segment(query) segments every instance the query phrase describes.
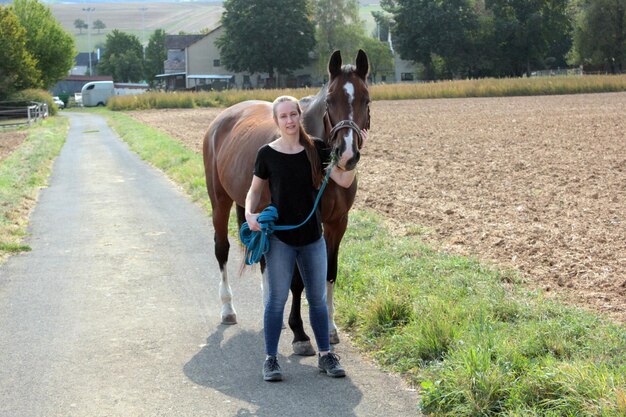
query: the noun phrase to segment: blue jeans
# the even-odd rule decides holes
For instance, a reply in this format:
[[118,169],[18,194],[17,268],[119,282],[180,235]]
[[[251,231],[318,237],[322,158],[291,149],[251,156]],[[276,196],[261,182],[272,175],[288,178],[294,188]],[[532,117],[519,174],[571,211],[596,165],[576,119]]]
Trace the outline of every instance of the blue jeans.
[[268,299],[265,305],[264,320],[264,328],[266,355],[277,355],[278,345],[282,327],[284,308],[288,297],[295,266],[297,264],[305,287],[309,308],[310,321],[319,351],[330,351],[326,294],[327,258],[325,241],[323,237],[313,243],[300,247],[288,245],[276,237],[270,236],[270,250],[265,256],[268,287]]

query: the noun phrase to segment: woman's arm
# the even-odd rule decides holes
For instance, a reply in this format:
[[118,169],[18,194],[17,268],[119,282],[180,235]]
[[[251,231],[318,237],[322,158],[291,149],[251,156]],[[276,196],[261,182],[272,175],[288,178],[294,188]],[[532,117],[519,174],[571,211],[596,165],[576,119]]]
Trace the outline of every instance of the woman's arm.
[[261,198],[261,195],[267,181],[260,178],[255,175],[254,174],[251,185],[248,191],[245,202],[245,218],[251,231],[260,231],[261,229],[257,221],[259,215],[256,211]]
[[356,168],[350,171],[346,171],[336,166],[335,165],[332,169],[330,176],[331,179],[340,186],[344,188],[349,188],[352,184],[356,176]]

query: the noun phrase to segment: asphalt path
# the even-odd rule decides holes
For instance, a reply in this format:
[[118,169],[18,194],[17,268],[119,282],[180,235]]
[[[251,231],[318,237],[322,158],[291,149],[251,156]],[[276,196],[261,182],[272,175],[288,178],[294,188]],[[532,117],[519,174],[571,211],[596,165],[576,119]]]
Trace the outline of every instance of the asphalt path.
[[33,251],[11,257],[0,268],[0,417],[101,416],[405,416],[417,415],[417,393],[408,389],[398,377],[381,372],[344,340],[336,349],[349,376],[335,380],[318,373],[315,357],[301,357],[291,354],[291,331],[282,331],[279,360],[286,376],[284,382],[265,383],[260,375],[263,361],[262,307],[259,270],[247,270],[240,274],[241,252],[233,243],[231,253],[230,276],[240,323],[234,326],[221,325],[218,291],[219,270],[213,255],[213,234],[210,219],[199,206],[193,204],[162,173],[139,159],[113,132],[100,115],[79,113],[65,113],[72,121],[67,141],[54,165],[49,186],[41,191],[38,204],[31,216],[27,242]]

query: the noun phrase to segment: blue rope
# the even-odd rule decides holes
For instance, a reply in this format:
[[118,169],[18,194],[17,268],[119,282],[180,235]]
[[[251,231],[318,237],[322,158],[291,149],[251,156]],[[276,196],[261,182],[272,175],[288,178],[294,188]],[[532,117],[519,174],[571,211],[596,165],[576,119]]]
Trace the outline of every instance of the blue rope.
[[274,223],[278,218],[278,213],[277,208],[271,205],[265,208],[260,214],[257,219],[262,231],[251,231],[247,222],[243,223],[240,229],[239,236],[241,241],[245,247],[245,264],[252,265],[260,261],[261,257],[269,251],[270,247],[270,243],[269,239],[275,230],[290,230],[298,228],[308,222],[316,210],[324,190],[328,182],[334,164],[331,164],[328,169],[324,180],[321,186],[317,196],[312,210],[304,221],[297,225],[275,225]]

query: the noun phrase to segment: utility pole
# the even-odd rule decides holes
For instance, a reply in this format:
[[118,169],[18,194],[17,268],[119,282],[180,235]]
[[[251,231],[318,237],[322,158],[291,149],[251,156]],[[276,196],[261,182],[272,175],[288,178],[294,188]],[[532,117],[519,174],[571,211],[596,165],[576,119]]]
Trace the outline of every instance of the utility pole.
[[144,56],[145,54],[145,42],[146,44],[145,37],[145,11],[149,9],[146,7],[142,7],[138,9],[141,11],[142,17],[142,49],[144,52]]
[[88,24],[87,32],[88,34],[89,64],[89,75],[93,77],[92,68],[92,58],[91,37],[91,12],[96,10],[94,9],[96,8],[89,7],[87,8],[82,8],[83,11],[87,12]]

